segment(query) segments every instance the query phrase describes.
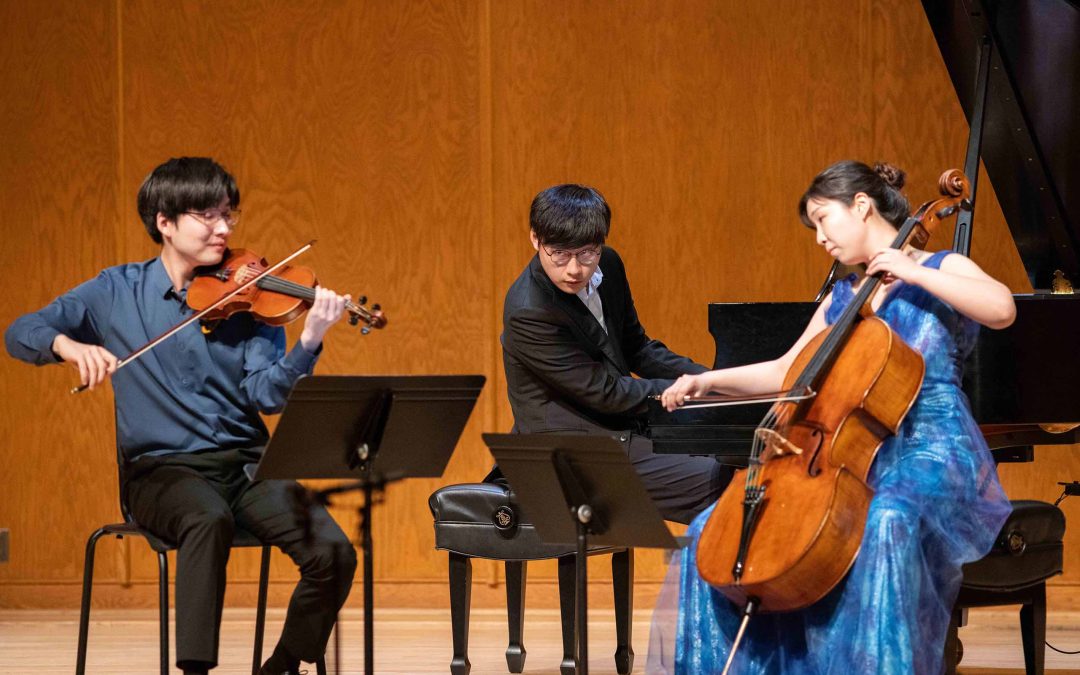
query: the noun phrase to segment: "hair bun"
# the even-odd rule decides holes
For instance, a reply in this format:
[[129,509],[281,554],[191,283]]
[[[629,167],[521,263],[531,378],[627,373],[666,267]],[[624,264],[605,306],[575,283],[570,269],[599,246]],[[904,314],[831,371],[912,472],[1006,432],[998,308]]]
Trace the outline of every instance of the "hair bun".
[[874,164],[873,171],[880,177],[891,187],[897,190],[901,190],[905,183],[906,173],[901,169],[889,163],[878,162]]

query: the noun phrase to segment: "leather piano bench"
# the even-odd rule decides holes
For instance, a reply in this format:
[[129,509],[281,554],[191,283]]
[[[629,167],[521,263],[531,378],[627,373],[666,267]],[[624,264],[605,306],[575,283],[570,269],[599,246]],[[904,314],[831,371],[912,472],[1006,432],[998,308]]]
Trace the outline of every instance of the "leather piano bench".
[[[562,675],[572,675],[577,671],[574,652],[575,592],[575,554],[573,546],[551,545],[541,541],[535,528],[515,501],[513,492],[503,483],[477,483],[446,486],[433,493],[428,500],[434,519],[436,549],[449,551],[449,575],[454,655],[450,665],[453,675],[466,675],[472,668],[467,654],[471,592],[471,559],[479,558],[505,561],[509,641],[506,656],[509,672],[522,673],[526,654],[522,639],[527,561],[558,558],[558,576],[564,656],[560,668]],[[630,643],[632,610],[633,550],[591,546],[588,554],[611,553],[616,619],[617,647],[615,657],[617,673],[631,673],[634,654]]]
[[1047,579],[1062,572],[1065,521],[1063,513],[1056,506],[1040,501],[1014,500],[1012,513],[1003,527],[992,551],[983,558],[963,566],[963,579],[945,646],[946,674],[954,673],[964,651],[958,637],[958,628],[966,623],[968,607],[1021,604],[1020,620],[1026,668],[1028,675],[1044,673],[1046,611],[1045,584]]

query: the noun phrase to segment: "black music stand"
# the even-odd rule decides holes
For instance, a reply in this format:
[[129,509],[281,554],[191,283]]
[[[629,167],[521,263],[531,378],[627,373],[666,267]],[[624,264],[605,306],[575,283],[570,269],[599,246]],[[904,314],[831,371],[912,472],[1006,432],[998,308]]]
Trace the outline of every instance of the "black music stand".
[[361,545],[363,556],[365,674],[373,674],[373,576],[371,526],[371,509],[375,492],[381,492],[387,483],[410,477],[441,477],[484,383],[484,375],[461,375],[457,376],[306,376],[295,383],[276,429],[254,473],[254,479],[354,479],[349,483],[315,492],[316,498],[328,504],[330,495],[362,489],[365,498],[359,512]]
[[566,436],[547,434],[483,434],[484,440],[544,543],[577,545],[575,590],[576,602],[575,641],[579,675],[588,675],[587,624],[587,547],[589,543],[620,547],[679,548],[637,475],[621,443],[608,436]]

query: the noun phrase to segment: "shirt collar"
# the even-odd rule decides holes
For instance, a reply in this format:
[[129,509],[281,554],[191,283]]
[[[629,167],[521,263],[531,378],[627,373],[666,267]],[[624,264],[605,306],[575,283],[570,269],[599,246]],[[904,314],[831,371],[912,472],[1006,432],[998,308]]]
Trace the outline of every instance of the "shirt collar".
[[147,284],[150,290],[154,293],[154,297],[160,297],[166,299],[174,297],[182,300],[182,296],[174,291],[172,282],[168,275],[160,256],[151,262],[147,275]]
[[603,274],[599,266],[598,266],[585,288],[580,290],[576,294],[582,301],[586,301],[594,293],[601,283],[603,279]]

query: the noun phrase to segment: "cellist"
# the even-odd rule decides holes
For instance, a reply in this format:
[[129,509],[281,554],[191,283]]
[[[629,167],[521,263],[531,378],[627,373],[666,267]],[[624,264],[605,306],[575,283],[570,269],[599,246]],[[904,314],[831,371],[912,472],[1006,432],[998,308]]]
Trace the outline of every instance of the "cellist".
[[[866,264],[866,276],[883,273],[886,287],[873,298],[872,309],[910,346],[922,354],[926,370],[923,384],[898,433],[884,442],[871,468],[868,483],[874,489],[859,554],[846,578],[821,600],[800,611],[757,615],[750,623],[729,672],[745,674],[776,673],[941,673],[947,628],[961,580],[961,565],[986,555],[1010,510],[990,453],[974,421],[961,386],[962,363],[974,344],[980,325],[997,329],[1009,326],[1016,316],[1011,292],[966,257],[945,250],[934,253],[889,247],[911,209],[901,193],[905,174],[891,165],[842,161],[816,175],[799,204],[800,217],[829,255],[847,265]],[[677,673],[719,673],[725,665],[741,619],[741,610],[703,580],[696,567],[697,542],[711,509],[695,519],[688,532],[694,542],[681,553],[673,671]],[[716,392],[744,396],[778,391],[796,356],[810,340],[838,318],[863,281],[853,275],[836,283],[792,348],[777,360],[681,377],[661,397],[669,411],[697,396]]]
[[185,157],[164,162],[150,173],[137,193],[138,213],[150,237],[161,246],[160,255],[148,261],[115,266],[62,295],[42,309],[20,317],[5,331],[6,346],[10,355],[33,364],[67,363],[77,367],[82,384],[92,388],[111,378],[115,396],[118,448],[126,477],[124,498],[137,523],[178,546],[176,581],[176,664],[185,674],[204,673],[216,666],[226,567],[234,527],[240,527],[286,552],[300,566],[301,578],[291,599],[280,641],[260,672],[267,674],[297,672],[300,660],[312,662],[323,655],[337,612],[350,590],[357,557],[348,539],[322,506],[310,510],[310,524],[297,519],[303,508],[291,481],[250,481],[243,468],[257,461],[269,436],[259,414],[279,412],[296,378],[313,371],[327,330],[340,319],[349,297],[318,287],[298,342],[286,354],[284,329],[255,322],[250,314],[234,314],[205,336],[195,324],[186,327],[133,366],[117,371],[117,354],[127,354],[194,313],[185,303],[186,291],[198,268],[220,263],[239,216],[240,193],[233,177],[212,159]]

